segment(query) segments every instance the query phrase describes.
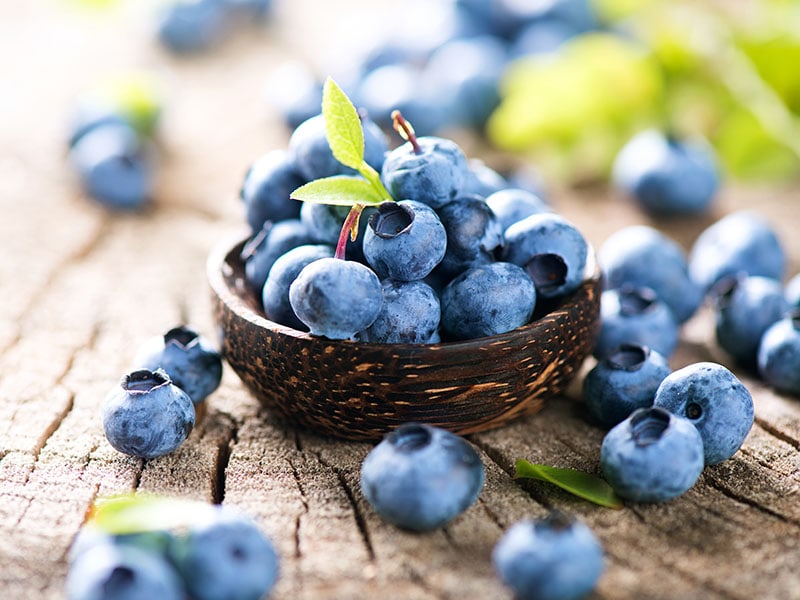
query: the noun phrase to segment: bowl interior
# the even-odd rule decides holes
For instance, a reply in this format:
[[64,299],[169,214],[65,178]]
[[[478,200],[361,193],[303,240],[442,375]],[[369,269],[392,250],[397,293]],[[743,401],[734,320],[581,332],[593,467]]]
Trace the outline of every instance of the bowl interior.
[[240,252],[246,240],[239,239],[220,243],[208,259],[208,273],[221,350],[227,362],[264,406],[295,423],[321,433],[347,439],[375,440],[403,423],[411,421],[429,423],[462,434],[496,428],[513,419],[539,410],[545,398],[561,392],[592,349],[599,324],[600,273],[592,254],[583,284],[573,293],[554,302],[540,303],[530,324],[497,336],[434,344],[381,344],[325,339],[272,322],[264,317],[258,296],[246,285]]

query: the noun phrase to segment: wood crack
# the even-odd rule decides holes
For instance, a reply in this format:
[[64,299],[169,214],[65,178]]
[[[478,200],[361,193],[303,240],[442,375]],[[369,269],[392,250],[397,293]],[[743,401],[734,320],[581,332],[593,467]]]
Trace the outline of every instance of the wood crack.
[[762,513],[777,519],[784,523],[800,527],[800,520],[794,519],[762,505],[756,501],[743,495],[728,487],[719,479],[712,474],[708,474],[706,478],[709,486],[718,491],[730,499],[755,509]]
[[308,514],[309,510],[309,506],[306,491],[299,472],[291,459],[287,459],[300,494],[300,499],[304,511],[295,518],[294,536],[295,558],[301,558],[302,556],[300,541],[300,537],[301,523],[303,516]]
[[756,417],[754,422],[767,433],[781,441],[786,443],[795,449],[800,451],[800,440],[794,438],[778,429],[776,426],[763,419]]

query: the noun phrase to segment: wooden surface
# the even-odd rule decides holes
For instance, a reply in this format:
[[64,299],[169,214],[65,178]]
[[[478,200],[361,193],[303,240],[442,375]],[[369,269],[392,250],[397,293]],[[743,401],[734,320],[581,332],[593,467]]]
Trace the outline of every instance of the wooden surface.
[[[142,8],[119,16],[83,16],[54,1],[0,3],[0,69],[4,83],[0,104],[0,490],[0,596],[11,599],[63,598],[65,553],[94,498],[131,489],[234,504],[252,513],[275,543],[283,560],[275,599],[510,599],[493,574],[490,550],[508,526],[521,518],[542,516],[553,505],[576,514],[592,527],[606,548],[607,566],[594,597],[612,599],[723,598],[800,599],[800,400],[777,395],[749,376],[737,371],[755,397],[756,423],[742,449],[730,460],[706,470],[695,487],[679,499],[662,505],[630,505],[618,511],[596,507],[541,483],[519,484],[511,478],[515,458],[596,472],[603,431],[587,423],[576,385],[538,414],[497,431],[471,436],[487,467],[487,481],[477,503],[445,529],[422,535],[402,532],[382,522],[365,502],[358,485],[359,467],[371,444],[338,442],[288,427],[262,411],[229,368],[202,424],[175,454],[146,462],[115,453],[103,436],[98,412],[103,398],[126,370],[138,343],[183,321],[214,337],[204,260],[215,243],[242,228],[243,214],[235,195],[247,164],[262,152],[286,145],[286,132],[262,102],[265,75],[291,50],[311,55],[346,23],[328,4],[306,0],[281,3],[274,23],[264,31],[246,33],[204,58],[179,60],[162,53],[153,42]],[[151,209],[137,216],[106,213],[80,193],[64,158],[65,122],[73,98],[99,80],[123,67],[155,68],[167,82],[157,198]],[[750,189],[727,186],[708,218],[658,224],[686,246],[713,219],[736,208],[751,207],[771,218],[791,256],[791,273],[799,271],[798,187]],[[594,189],[575,192],[552,190],[553,203],[597,245],[619,226],[650,221],[613,192]],[[708,310],[687,324],[673,367],[699,360],[728,361],[712,344]],[[382,3],[331,3],[377,9]]]

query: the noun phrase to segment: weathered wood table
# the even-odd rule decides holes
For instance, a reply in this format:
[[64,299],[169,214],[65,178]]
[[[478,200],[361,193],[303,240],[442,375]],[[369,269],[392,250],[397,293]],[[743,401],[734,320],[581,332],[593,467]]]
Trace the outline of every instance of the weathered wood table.
[[[628,504],[623,510],[602,509],[541,483],[517,483],[512,477],[515,458],[597,472],[602,431],[588,422],[579,397],[580,376],[565,396],[551,400],[542,413],[497,431],[470,437],[485,462],[488,479],[477,503],[445,529],[425,534],[409,534],[384,523],[367,505],[357,484],[360,464],[371,445],[337,441],[292,428],[262,411],[229,368],[218,391],[210,399],[207,417],[176,454],[147,462],[114,452],[103,436],[99,414],[102,399],[127,369],[137,344],[179,323],[189,323],[208,336],[215,336],[204,264],[211,248],[245,222],[236,194],[246,166],[259,154],[286,144],[287,133],[260,96],[267,73],[292,51],[309,56],[340,31],[339,3],[285,2],[266,31],[245,33],[207,56],[183,60],[168,56],[154,44],[142,6],[107,15],[83,15],[54,0],[50,2],[4,2],[0,7],[0,207],[0,562],[0,597],[16,600],[63,597],[67,550],[95,497],[133,490],[193,498],[239,506],[253,514],[278,547],[282,561],[275,599],[479,599],[511,597],[494,576],[489,553],[505,529],[520,518],[543,516],[549,507],[561,507],[588,522],[604,544],[608,563],[595,597],[613,599],[699,598],[800,599],[800,400],[775,394],[747,373],[737,371],[755,398],[756,422],[742,449],[730,460],[706,470],[692,490],[673,502],[655,505]],[[107,212],[81,194],[63,155],[66,118],[75,96],[102,78],[128,67],[149,67],[164,75],[166,88],[156,202],[143,214],[120,215]],[[687,247],[702,228],[724,213],[748,206],[768,216],[791,255],[791,273],[800,271],[799,188],[758,189],[727,186],[708,218],[657,224]],[[597,245],[622,225],[651,222],[611,190],[553,191],[552,202]],[[700,360],[729,361],[713,344],[709,311],[704,310],[686,325],[673,367]]]

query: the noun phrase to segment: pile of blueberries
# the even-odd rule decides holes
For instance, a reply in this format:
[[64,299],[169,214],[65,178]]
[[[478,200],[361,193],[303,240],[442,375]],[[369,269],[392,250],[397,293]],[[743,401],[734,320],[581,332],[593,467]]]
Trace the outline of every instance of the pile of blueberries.
[[[125,532],[110,532],[90,520],[81,528],[68,553],[69,569],[66,584],[66,599],[72,600],[122,599],[195,600],[261,600],[270,593],[278,577],[279,558],[272,544],[251,518],[227,506],[207,504],[200,507],[194,505],[182,511],[180,528],[153,528],[151,522],[127,523]],[[187,512],[197,517],[188,520]]]
[[[433,135],[454,127],[481,130],[500,101],[500,79],[508,64],[517,58],[553,52],[570,39],[602,27],[590,0],[549,0],[530,2],[515,0],[407,0],[399,4],[385,24],[374,34],[374,41],[343,60],[341,56],[334,56],[334,64],[324,66],[341,84],[356,104],[367,110],[372,119],[385,129],[391,128],[391,111],[398,108],[415,126],[420,135]],[[317,112],[322,94],[322,82],[309,67],[295,64],[273,74],[268,81],[268,100],[292,130]]]
[[125,454],[146,459],[151,459],[174,452],[189,436],[195,424],[197,414],[208,396],[217,389],[221,381],[223,365],[221,355],[206,337],[186,325],[180,325],[143,343],[133,359],[134,368],[122,377],[119,385],[113,387],[105,398],[102,407],[102,422],[105,435],[112,447]]
[[235,31],[247,25],[267,21],[272,10],[272,0],[173,0],[160,8],[156,18],[156,36],[161,45],[171,52],[182,55],[194,54],[209,50],[218,45]]
[[276,149],[255,160],[246,174],[240,193],[251,235],[242,252],[246,279],[270,321],[330,338],[379,343],[424,343],[470,339],[507,332],[528,323],[536,312],[575,290],[585,278],[588,244],[575,225],[553,211],[531,188],[517,187],[484,163],[469,160],[453,140],[435,136],[417,137],[406,127],[409,141],[389,150],[387,136],[373,121],[362,115],[366,162],[376,171],[393,200],[367,207],[361,215],[357,237],[348,241],[341,261],[336,249],[350,207],[292,200],[292,191],[307,182],[331,176],[352,174],[352,170],[335,159],[328,143],[324,116],[319,113],[300,124],[291,134],[287,150]]

